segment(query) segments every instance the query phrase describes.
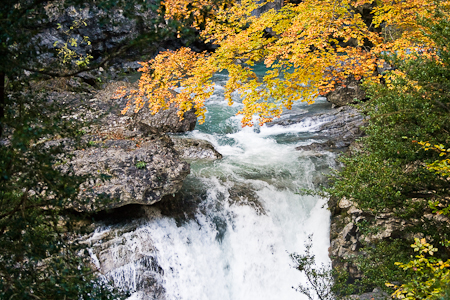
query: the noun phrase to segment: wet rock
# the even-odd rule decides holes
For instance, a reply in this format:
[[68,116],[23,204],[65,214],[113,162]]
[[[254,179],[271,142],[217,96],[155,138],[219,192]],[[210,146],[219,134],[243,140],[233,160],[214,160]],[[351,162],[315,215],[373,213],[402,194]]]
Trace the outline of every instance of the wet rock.
[[348,148],[357,138],[364,136],[364,131],[360,128],[365,125],[366,121],[363,115],[359,113],[356,109],[349,107],[342,107],[337,109],[336,109],[329,113],[321,114],[311,117],[311,122],[316,122],[321,124],[317,129],[317,134],[316,138],[322,138],[327,140],[321,143],[315,142],[309,145],[296,147],[297,150],[312,151],[335,150]]
[[205,159],[212,160],[221,159],[222,156],[214,147],[209,141],[197,139],[189,138],[182,138],[171,136],[173,142],[175,150],[179,153],[180,157],[184,159]]
[[[98,271],[108,279],[113,281],[116,287],[122,288],[131,292],[137,291],[141,294],[146,296],[141,299],[165,299],[165,290],[162,284],[163,280],[164,270],[159,266],[156,249],[153,245],[153,241],[149,237],[148,229],[142,227],[140,223],[135,221],[111,227],[107,229],[97,231],[84,238],[82,242],[89,246],[93,264]],[[155,212],[149,212],[149,214],[155,214]]]
[[235,205],[246,206],[252,207],[258,215],[262,215],[267,214],[255,191],[249,188],[247,185],[235,182],[228,190],[229,194],[229,202]]
[[362,89],[359,81],[354,79],[353,77],[349,77],[344,81],[343,85],[339,86],[334,90],[327,94],[326,95],[327,100],[331,103],[336,107],[340,107],[356,103],[367,99],[365,92]]

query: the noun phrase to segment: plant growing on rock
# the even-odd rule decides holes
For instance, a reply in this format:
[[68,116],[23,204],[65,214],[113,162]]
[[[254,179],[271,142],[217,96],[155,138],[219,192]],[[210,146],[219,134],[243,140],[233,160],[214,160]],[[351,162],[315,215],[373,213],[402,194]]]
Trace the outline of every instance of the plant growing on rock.
[[146,162],[142,161],[138,161],[136,164],[136,168],[140,169],[144,169],[146,166]]

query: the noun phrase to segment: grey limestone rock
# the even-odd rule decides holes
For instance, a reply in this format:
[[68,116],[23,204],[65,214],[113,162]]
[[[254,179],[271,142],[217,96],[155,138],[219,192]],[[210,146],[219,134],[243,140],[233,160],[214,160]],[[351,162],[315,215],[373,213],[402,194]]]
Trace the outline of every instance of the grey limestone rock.
[[347,106],[332,109],[330,112],[311,115],[301,111],[298,113],[288,115],[288,117],[284,117],[267,124],[268,127],[277,125],[282,126],[288,126],[299,123],[303,123],[307,126],[311,126],[311,124],[318,124],[314,130],[314,139],[325,140],[324,142],[314,142],[308,145],[298,146],[297,150],[313,151],[334,150],[340,150],[348,147],[358,138],[364,136],[364,131],[360,128],[365,125],[367,121],[363,115],[355,108]]
[[[374,245],[379,241],[398,238],[407,239],[412,239],[410,229],[411,227],[417,225],[412,221],[408,221],[403,220],[391,213],[375,213],[361,209],[350,199],[343,199],[339,200],[331,198],[328,203],[332,214],[330,232],[330,242],[329,255],[332,261],[333,268],[348,270],[351,279],[360,279],[362,275],[358,268],[345,260],[347,258],[354,257],[365,254],[362,245]],[[371,226],[371,230],[364,230],[367,226]],[[353,299],[368,299],[363,297]],[[374,298],[378,300],[383,298]]]
[[322,123],[317,130],[317,134],[328,140],[322,143],[316,142],[309,145],[300,146],[295,149],[299,150],[312,151],[317,151],[338,149],[342,149],[346,148],[358,138],[363,136],[364,132],[360,128],[366,124],[365,117],[352,107],[342,107],[327,113],[321,114],[311,117],[316,119],[316,121],[322,121]]
[[193,108],[185,113],[182,121],[177,114],[177,109],[175,106],[171,106],[169,109],[160,111],[157,114],[153,115],[148,109],[144,108],[137,113],[133,115],[133,122],[132,127],[144,133],[148,133],[152,134],[164,132],[165,133],[180,133],[193,130],[195,128],[197,117]]
[[378,288],[375,288],[372,292],[366,293],[364,293],[360,295],[354,295],[348,296],[348,298],[346,299],[353,300],[385,300],[392,299],[390,296],[390,295],[383,291]]
[[[49,5],[47,10],[51,24],[60,24],[61,28],[59,31],[56,26],[46,28],[38,34],[36,40],[40,47],[45,47],[49,49],[53,49],[56,41],[59,45],[65,43],[68,37],[76,39],[79,43],[87,36],[91,44],[87,47],[78,47],[74,50],[82,54],[89,53],[93,55],[94,59],[101,58],[105,55],[114,51],[118,51],[125,46],[128,41],[143,31],[151,31],[154,27],[154,22],[158,15],[151,10],[143,8],[137,5],[132,8],[134,14],[139,16],[139,22],[135,19],[128,18],[122,8],[116,8],[106,11],[96,6],[70,7],[63,11],[56,7]],[[78,24],[83,24],[80,26],[74,26],[74,22]],[[66,30],[72,28],[69,32]]]
[[[123,206],[129,204],[138,204],[151,205],[161,200],[164,195],[176,193],[181,187],[184,179],[190,172],[189,164],[180,160],[177,154],[168,142],[160,137],[144,137],[129,139],[113,139],[100,141],[97,147],[93,147],[75,152],[75,158],[71,163],[77,175],[101,174],[108,175],[109,179],[104,181],[97,179],[85,183],[80,197],[90,199],[90,204],[75,206],[76,209],[84,211],[94,211]],[[96,205],[95,197],[103,194],[111,198],[112,202],[106,207]]]
[[[75,209],[83,211],[94,211],[115,208],[130,204],[137,204],[150,205],[159,201],[166,195],[171,195],[177,192],[181,188],[183,181],[190,172],[190,167],[188,163],[181,160],[170,138],[165,134],[163,120],[178,118],[175,112],[171,111],[175,116],[166,115],[160,119],[161,128],[153,134],[130,129],[134,116],[120,114],[120,110],[126,104],[123,99],[112,100],[115,89],[122,83],[115,83],[97,93],[90,103],[90,107],[94,109],[89,113],[89,117],[100,119],[88,131],[85,138],[90,141],[92,146],[84,150],[75,151],[71,165],[77,175],[90,175],[94,174],[108,176],[109,180],[103,181],[99,178],[84,183],[81,194],[79,199],[89,199],[88,203],[77,202],[73,205]],[[104,195],[112,199],[108,205],[100,205],[95,202],[95,198],[100,195]]]
[[[122,222],[119,226],[114,226],[102,231],[97,231],[83,238],[81,242],[89,246],[93,264],[97,270],[107,278],[113,280],[117,286],[131,292],[139,292],[134,298],[143,299],[165,299],[165,290],[162,284],[163,280],[164,270],[158,265],[157,252],[149,235],[148,229],[140,226],[140,222],[130,222],[124,225]],[[155,215],[155,212],[149,210],[148,214]],[[124,274],[129,275],[125,281]]]

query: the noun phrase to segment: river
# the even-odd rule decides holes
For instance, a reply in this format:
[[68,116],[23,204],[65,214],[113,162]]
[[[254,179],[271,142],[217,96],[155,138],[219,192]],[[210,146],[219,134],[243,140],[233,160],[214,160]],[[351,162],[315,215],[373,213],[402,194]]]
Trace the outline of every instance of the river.
[[[117,286],[123,287],[132,293],[129,299],[206,300],[290,300],[307,298],[292,288],[305,281],[301,273],[293,268],[289,253],[303,251],[308,235],[313,234],[313,251],[319,263],[329,264],[328,252],[330,215],[326,208],[326,200],[317,196],[306,196],[299,193],[302,188],[314,189],[323,178],[323,174],[335,165],[334,154],[330,153],[317,154],[295,150],[295,147],[317,141],[314,132],[319,124],[307,118],[302,122],[288,126],[241,128],[240,117],[235,116],[241,105],[236,94],[236,103],[230,107],[224,101],[223,90],[227,77],[221,73],[214,77],[215,93],[207,102],[206,122],[183,136],[209,140],[222,155],[223,159],[215,161],[191,161],[191,171],[180,194],[182,198],[177,212],[172,214],[165,209],[164,203],[146,209],[143,217],[123,223],[111,225],[103,224],[95,232],[94,237],[114,235],[115,239],[108,244],[113,250],[111,260],[117,260],[106,275]],[[331,106],[324,98],[318,98],[315,104],[296,103],[291,111],[286,112],[281,118],[302,114],[306,116],[330,110]],[[94,261],[98,258],[92,253]]]

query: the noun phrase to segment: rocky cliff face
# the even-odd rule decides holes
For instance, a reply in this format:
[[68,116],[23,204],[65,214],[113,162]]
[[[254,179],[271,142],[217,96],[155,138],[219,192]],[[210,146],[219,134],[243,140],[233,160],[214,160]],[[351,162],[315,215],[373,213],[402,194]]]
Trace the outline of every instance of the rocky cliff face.
[[106,9],[92,5],[82,5],[78,7],[70,7],[64,10],[57,5],[46,5],[46,12],[48,20],[41,28],[37,28],[37,32],[31,43],[40,52],[39,63],[50,68],[55,63],[57,68],[63,58],[56,52],[66,44],[77,58],[90,56],[89,62],[94,66],[100,66],[100,68],[76,74],[74,77],[92,86],[98,86],[100,77],[104,83],[106,79],[117,80],[121,74],[136,72],[141,66],[138,61],[149,59],[162,50],[176,49],[184,45],[189,39],[189,46],[195,51],[203,51],[212,46],[204,43],[199,39],[192,40],[191,36],[184,40],[176,37],[176,30],[170,27],[163,18],[159,16],[156,10],[159,4],[153,0],[138,4],[134,3],[116,4],[124,7],[115,7]]
[[[423,212],[423,216],[419,219],[401,219],[392,212],[373,213],[372,211],[366,211],[361,209],[350,199],[343,198],[339,199],[332,197],[328,203],[331,214],[330,242],[329,254],[334,268],[343,269],[349,272],[350,280],[360,279],[362,275],[356,266],[346,261],[350,257],[365,256],[364,247],[371,247],[384,240],[400,239],[411,241],[415,238],[421,238],[424,236],[420,233],[414,234],[411,229],[419,224],[432,223],[439,224],[446,227],[450,224],[450,220],[447,216],[433,214],[430,209]],[[417,198],[417,202],[425,200]]]
[[[145,31],[153,30],[153,22],[156,18],[157,14],[151,10],[141,10],[138,6],[133,9],[134,13],[140,17],[139,20],[127,18],[124,14],[124,10],[120,8],[112,9],[107,12],[98,7],[93,6],[71,7],[62,12],[59,8],[48,6],[47,11],[50,22],[58,23],[60,26],[49,27],[36,37],[40,41],[40,45],[50,49],[54,47],[56,42],[61,43],[65,43],[69,35],[81,41],[84,36],[88,37],[91,43],[88,47],[79,47],[78,51],[91,52],[95,59],[101,57],[108,52],[116,50],[128,40]],[[71,26],[72,30],[68,30]]]
[[[165,47],[165,43],[170,43],[170,34],[159,34],[164,25],[161,20],[160,26],[154,25],[158,20],[156,12],[141,5],[130,5],[125,8],[119,7],[106,10],[92,5],[84,5],[77,7],[70,7],[64,10],[57,4],[48,4],[45,9],[49,20],[39,29],[32,42],[42,55],[39,59],[42,64],[49,66],[62,60],[62,57],[58,56],[57,51],[67,44],[67,48],[77,56],[90,57],[89,61],[101,65],[103,69],[80,73],[74,75],[91,85],[95,85],[100,74],[114,64],[109,76],[114,76],[117,71],[121,72],[136,71],[140,66],[134,59],[144,54],[153,54],[160,46]],[[157,43],[147,43],[144,52],[129,41],[144,33],[151,33],[158,39]]]
[[[331,198],[328,203],[332,214],[331,220],[329,253],[334,268],[343,269],[349,271],[350,280],[360,279],[362,275],[355,266],[345,261],[346,259],[360,255],[365,255],[360,250],[363,245],[368,245],[373,244],[379,241],[394,238],[413,238],[408,230],[413,224],[401,219],[390,213],[385,213],[375,214],[369,211],[364,211],[358,208],[356,204],[350,200],[345,198],[341,199]],[[371,228],[378,229],[372,231],[363,229],[369,222]]]

